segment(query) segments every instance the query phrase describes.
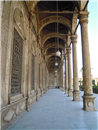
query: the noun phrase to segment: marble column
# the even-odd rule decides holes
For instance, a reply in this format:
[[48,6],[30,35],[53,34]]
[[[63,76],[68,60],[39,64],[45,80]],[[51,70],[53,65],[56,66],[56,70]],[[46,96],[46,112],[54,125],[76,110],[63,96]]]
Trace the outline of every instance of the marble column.
[[74,88],[73,93],[73,101],[80,101],[80,95],[78,83],[78,73],[77,60],[77,35],[72,35],[71,39],[72,43],[72,49],[73,63],[73,90]]
[[82,50],[83,66],[83,84],[84,88],[83,103],[83,109],[89,111],[95,110],[95,97],[93,96],[92,85],[91,71],[90,58],[89,46],[88,35],[88,25],[87,27],[88,21],[88,16],[89,12],[85,12],[81,11],[79,15],[79,19],[81,27],[81,32],[82,46]]
[[67,48],[68,60],[68,97],[72,97],[73,96],[72,87],[72,74],[71,70],[72,72],[71,65],[71,48],[69,47]]
[[67,53],[64,58],[65,58],[65,94],[68,94],[68,65],[67,67],[68,62]]

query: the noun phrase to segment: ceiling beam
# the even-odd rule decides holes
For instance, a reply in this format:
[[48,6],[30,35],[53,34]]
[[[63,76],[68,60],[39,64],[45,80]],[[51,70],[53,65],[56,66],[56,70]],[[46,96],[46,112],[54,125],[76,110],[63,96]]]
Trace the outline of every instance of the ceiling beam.
[[[44,48],[57,48],[58,49],[58,46],[54,46],[56,47],[49,46],[51,47],[41,47]],[[59,48],[63,48],[64,47],[60,47],[59,45]]]
[[[82,10],[85,11],[87,6],[89,2],[89,0],[86,2],[84,9]],[[72,34],[75,34],[79,25],[79,20],[78,23],[75,29],[75,32]]]
[[[63,36],[71,36],[73,34],[59,34],[60,37],[60,35]],[[45,35],[39,35],[37,36],[45,37]],[[46,34],[48,36],[52,36],[50,34]]]
[[61,14],[78,14],[80,12],[74,11],[31,11],[35,14],[58,14],[56,13]]

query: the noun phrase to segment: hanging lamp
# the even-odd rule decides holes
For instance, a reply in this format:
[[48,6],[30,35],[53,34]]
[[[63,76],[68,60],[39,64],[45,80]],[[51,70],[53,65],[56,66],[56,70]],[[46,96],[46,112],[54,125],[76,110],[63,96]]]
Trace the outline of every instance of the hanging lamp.
[[[60,56],[61,54],[61,52],[59,50],[59,38],[57,37],[58,51],[56,52],[56,56]],[[58,37],[58,0],[57,2],[57,35]]]
[[58,66],[58,63],[56,61],[55,66]]

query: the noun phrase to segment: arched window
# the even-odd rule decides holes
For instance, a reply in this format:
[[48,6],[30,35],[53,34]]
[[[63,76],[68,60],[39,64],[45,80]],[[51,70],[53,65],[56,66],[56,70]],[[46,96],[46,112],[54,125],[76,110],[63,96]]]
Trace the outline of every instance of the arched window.
[[15,28],[14,27],[14,31],[13,46],[12,61],[12,65],[11,80],[11,94],[16,94],[21,93],[21,79],[22,65],[22,53],[23,45],[23,41],[21,37],[18,32],[17,32]]

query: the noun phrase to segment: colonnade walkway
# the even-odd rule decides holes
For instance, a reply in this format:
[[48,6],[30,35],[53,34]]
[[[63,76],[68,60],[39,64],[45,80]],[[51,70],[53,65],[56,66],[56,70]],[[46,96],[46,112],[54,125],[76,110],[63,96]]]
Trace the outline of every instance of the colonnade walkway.
[[[10,127],[10,130],[65,130],[98,130],[98,111],[90,111],[92,112],[82,110],[83,104],[82,99],[82,97],[80,102],[78,102],[72,101],[73,98],[66,95],[59,89],[52,89],[48,90],[47,94],[45,94],[40,98],[38,102],[37,102],[32,106],[30,111],[25,113],[17,122]],[[98,94],[93,94],[96,96],[95,103],[96,108],[98,109]],[[81,97],[83,94],[83,92],[81,92]]]

